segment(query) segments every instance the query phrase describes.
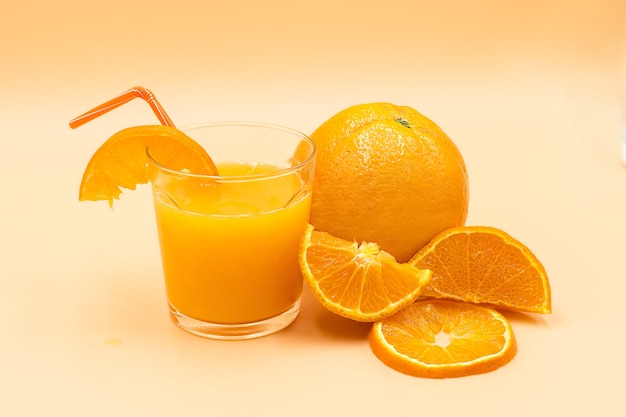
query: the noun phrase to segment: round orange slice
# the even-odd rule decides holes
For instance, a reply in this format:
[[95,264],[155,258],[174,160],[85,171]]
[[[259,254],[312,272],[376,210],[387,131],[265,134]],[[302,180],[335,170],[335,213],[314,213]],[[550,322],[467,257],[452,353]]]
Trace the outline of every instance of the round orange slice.
[[487,305],[500,309],[536,313],[551,313],[551,289],[545,269],[539,260],[526,246],[503,231],[492,227],[476,226],[464,226],[446,230],[437,236],[408,262],[420,268],[433,270],[433,275],[431,280],[424,288],[420,296],[455,300]]
[[418,300],[392,316],[374,324],[369,334],[369,343],[374,354],[386,365],[400,372],[413,376],[433,378],[448,378],[465,376],[493,371],[509,362],[517,352],[516,340],[509,322],[496,310],[482,306],[466,303],[442,300]]
[[415,301],[424,285],[431,277],[431,271],[419,269],[411,265],[398,263],[392,255],[383,251],[374,243],[363,242],[359,244],[338,238],[324,232],[314,230],[313,226],[308,225],[303,236],[300,253],[300,264],[305,281],[318,301],[329,310],[341,316],[358,321],[371,322],[388,317],[403,307]]
[[119,199],[121,188],[134,190],[138,184],[146,184],[149,179],[148,157],[146,151],[149,146],[151,155],[163,165],[178,171],[187,170],[191,172],[200,174],[217,175],[217,170],[211,158],[200,145],[177,128],[158,125],[147,125],[127,128],[114,134],[96,151],[90,160],[84,172],[80,186],[79,195],[79,200],[107,200],[112,208],[114,199]]

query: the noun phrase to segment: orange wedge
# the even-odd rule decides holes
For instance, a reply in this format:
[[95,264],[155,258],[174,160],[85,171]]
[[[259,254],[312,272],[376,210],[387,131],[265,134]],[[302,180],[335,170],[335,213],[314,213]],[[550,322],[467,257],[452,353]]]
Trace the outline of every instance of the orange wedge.
[[200,174],[217,175],[217,170],[211,158],[199,144],[178,129],[171,127],[156,125],[147,125],[128,128],[114,134],[94,153],[84,172],[79,191],[79,200],[107,200],[112,208],[114,199],[118,199],[122,188],[134,190],[138,184],[146,184],[149,179],[148,158],[146,150],[150,147],[150,154],[163,165],[174,170],[187,170],[191,172]]
[[433,378],[448,378],[465,376],[493,371],[509,362],[515,356],[517,349],[515,338],[510,324],[500,313],[493,309],[473,304],[441,300],[418,300],[392,316],[374,324],[369,335],[370,346],[374,354],[386,365],[400,372],[413,376]]
[[422,269],[429,269],[433,271],[432,279],[423,289],[421,296],[455,300],[488,305],[501,309],[537,313],[551,313],[551,293],[549,281],[544,267],[534,254],[520,242],[499,229],[480,226],[465,226],[446,230],[437,236],[408,262]]
[[300,264],[305,281],[319,302],[329,310],[344,317],[358,321],[371,322],[388,317],[403,307],[413,302],[419,295],[421,289],[431,276],[431,272],[406,264],[398,263],[393,256],[379,249],[378,245],[366,242],[359,244],[338,238],[324,232],[314,230],[313,226],[308,225],[303,236],[300,253]]

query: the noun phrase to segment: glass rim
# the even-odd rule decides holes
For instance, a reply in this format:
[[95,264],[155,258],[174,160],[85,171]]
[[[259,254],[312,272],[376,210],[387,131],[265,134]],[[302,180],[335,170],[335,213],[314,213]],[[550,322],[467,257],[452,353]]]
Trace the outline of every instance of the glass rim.
[[187,134],[189,131],[209,127],[225,127],[229,126],[250,127],[262,128],[281,131],[292,134],[299,137],[311,146],[311,152],[304,160],[295,165],[279,169],[270,173],[228,176],[203,174],[181,171],[168,167],[154,158],[150,153],[148,145],[145,150],[148,162],[160,170],[174,176],[189,178],[213,180],[224,182],[243,182],[257,180],[266,180],[292,174],[306,167],[312,163],[315,157],[317,149],[315,144],[311,138],[306,134],[298,130],[284,126],[270,123],[249,121],[216,121],[214,122],[208,122],[191,124],[178,129]]

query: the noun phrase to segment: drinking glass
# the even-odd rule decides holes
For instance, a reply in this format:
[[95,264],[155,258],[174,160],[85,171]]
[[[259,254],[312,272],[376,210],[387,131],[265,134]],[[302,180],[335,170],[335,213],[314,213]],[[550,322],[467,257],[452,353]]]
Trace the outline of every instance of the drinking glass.
[[183,329],[197,335],[217,339],[245,339],[263,336],[279,331],[294,321],[299,313],[303,281],[299,266],[299,243],[309,218],[315,158],[315,145],[305,134],[285,127],[261,123],[243,122],[222,122],[196,125],[181,129],[202,145],[218,167],[219,175],[210,176],[172,170],[148,154],[152,190],[170,318]]

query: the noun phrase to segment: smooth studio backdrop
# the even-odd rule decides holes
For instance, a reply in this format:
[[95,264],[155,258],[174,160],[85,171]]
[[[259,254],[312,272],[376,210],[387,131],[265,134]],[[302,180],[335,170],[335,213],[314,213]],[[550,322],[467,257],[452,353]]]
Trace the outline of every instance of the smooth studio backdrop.
[[[9,416],[212,415],[385,415],[546,416],[576,413],[624,416],[623,298],[626,221],[626,172],[620,160],[620,71],[625,6],[621,1],[568,0],[509,2],[484,0],[426,1],[163,1],[26,1],[6,3],[0,16],[0,394],[0,414]],[[407,377],[384,366],[371,354],[365,338],[369,327],[331,315],[305,291],[302,314],[292,326],[277,335],[248,342],[227,343],[201,339],[177,329],[168,319],[149,187],[125,193],[112,211],[105,203],[78,203],[78,186],[89,157],[111,134],[131,125],[158,123],[148,106],[139,99],[76,130],[69,129],[68,120],[137,84],[150,88],[178,126],[216,120],[251,120],[282,124],[309,133],[330,116],[353,104],[382,101],[411,106],[436,121],[455,142],[465,157],[470,179],[469,224],[497,226],[527,244],[545,265],[553,288],[553,315],[509,314],[520,348],[513,362],[492,373],[459,379],[432,380]]]

